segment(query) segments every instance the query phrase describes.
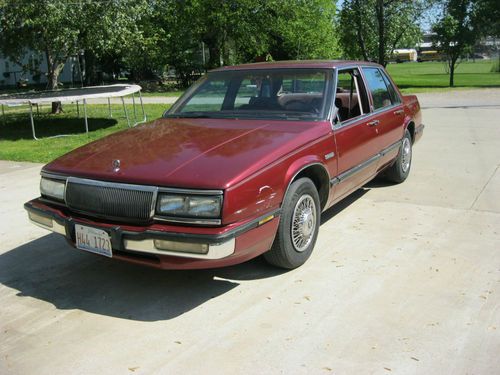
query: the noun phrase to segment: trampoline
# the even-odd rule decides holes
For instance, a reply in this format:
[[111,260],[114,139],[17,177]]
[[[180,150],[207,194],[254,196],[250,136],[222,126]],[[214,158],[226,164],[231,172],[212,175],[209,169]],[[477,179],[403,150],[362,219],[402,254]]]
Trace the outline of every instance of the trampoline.
[[[43,103],[62,102],[75,102],[77,106],[77,116],[80,117],[80,101],[83,105],[83,109],[85,130],[88,135],[87,99],[107,99],[109,119],[113,117],[111,106],[111,98],[120,98],[123,106],[123,110],[126,118],[128,127],[131,127],[147,121],[142,98],[140,85],[130,84],[116,84],[114,85],[86,87],[82,88],[47,91],[31,92],[0,95],[0,103],[2,110],[2,118],[5,125],[5,111],[4,106],[12,106],[27,105],[29,108],[30,121],[34,140],[38,140],[35,129],[35,123],[33,113],[33,107]],[[125,103],[124,97],[132,95],[132,101],[134,117],[134,124],[131,125],[130,118]],[[136,98],[134,94],[138,94],[140,106],[142,111],[142,119],[137,120]],[[60,134],[52,137],[70,136],[75,134]]]

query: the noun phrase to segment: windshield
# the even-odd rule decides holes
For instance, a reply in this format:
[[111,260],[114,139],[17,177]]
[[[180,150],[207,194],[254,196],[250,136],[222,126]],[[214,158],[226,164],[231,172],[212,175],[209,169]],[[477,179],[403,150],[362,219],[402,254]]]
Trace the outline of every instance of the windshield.
[[300,119],[318,120],[324,118],[326,93],[331,72],[323,69],[270,69],[268,70],[247,70],[216,72],[210,73],[198,82],[166,113],[165,117],[207,117],[222,118],[226,117],[241,118]]

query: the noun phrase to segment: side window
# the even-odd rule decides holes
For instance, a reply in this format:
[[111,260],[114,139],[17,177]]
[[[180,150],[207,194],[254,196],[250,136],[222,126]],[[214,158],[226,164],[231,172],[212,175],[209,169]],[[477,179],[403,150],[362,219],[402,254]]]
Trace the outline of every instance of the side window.
[[387,76],[387,74],[383,71],[381,71],[381,73],[384,79],[384,83],[385,82],[388,89],[389,94],[391,98],[392,104],[395,104],[400,103],[400,99],[394,86]]
[[337,107],[339,120],[344,121],[352,119],[369,112],[368,101],[363,82],[359,73],[358,69],[347,69],[338,71],[337,86],[334,105]]
[[374,110],[376,110],[394,104],[390,93],[387,87],[386,83],[382,74],[378,68],[363,68],[367,82],[368,88],[372,94]]
[[226,94],[229,82],[228,80],[214,80],[210,81],[206,81],[200,89],[196,97],[188,101],[181,110],[181,112],[214,111],[220,111]]
[[237,92],[235,100],[234,107],[236,109],[240,108],[241,106],[248,105],[252,99],[259,95],[259,91],[257,83],[253,79],[247,78],[242,81],[240,86]]

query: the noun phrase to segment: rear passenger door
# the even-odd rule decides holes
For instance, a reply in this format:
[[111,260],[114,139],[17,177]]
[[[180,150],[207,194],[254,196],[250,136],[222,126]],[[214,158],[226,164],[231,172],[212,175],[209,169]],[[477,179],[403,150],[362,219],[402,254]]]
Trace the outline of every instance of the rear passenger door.
[[359,187],[372,177],[376,172],[379,148],[377,138],[377,129],[374,125],[372,115],[370,111],[368,97],[359,68],[339,69],[337,76],[337,80],[335,100],[335,105],[337,109],[337,117],[334,123],[334,134],[337,147],[338,165],[338,177],[334,180],[335,186],[334,199],[340,199]]
[[402,101],[397,91],[383,69],[376,67],[363,67],[362,69],[371,99],[370,108],[376,122],[375,128],[378,134],[377,141],[377,147],[382,154],[379,164],[379,168],[381,168],[394,159],[398,152],[399,141],[402,139],[405,114]]

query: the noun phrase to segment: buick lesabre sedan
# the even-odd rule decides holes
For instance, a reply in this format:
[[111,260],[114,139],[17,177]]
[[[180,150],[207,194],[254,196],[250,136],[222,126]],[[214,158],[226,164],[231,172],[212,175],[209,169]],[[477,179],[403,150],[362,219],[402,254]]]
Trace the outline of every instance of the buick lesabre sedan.
[[276,266],[291,269],[302,265],[312,253],[318,234],[321,213],[381,173],[395,183],[404,182],[410,171],[413,145],[422,135],[421,111],[416,96],[403,96],[382,67],[373,63],[337,61],[301,61],[251,64],[222,68],[211,71],[193,86],[158,120],[114,134],[70,152],[45,166],[41,173],[41,196],[24,204],[30,219],[35,224],[64,236],[76,248],[108,257],[166,269],[187,269],[219,267],[240,263],[263,254],[266,260]]

